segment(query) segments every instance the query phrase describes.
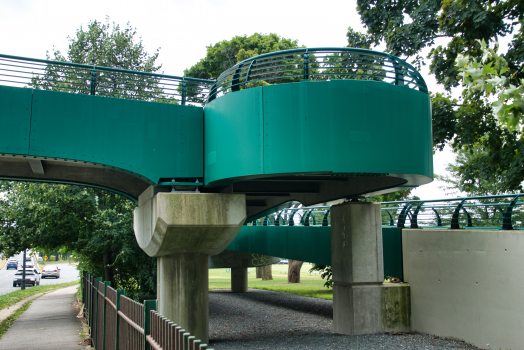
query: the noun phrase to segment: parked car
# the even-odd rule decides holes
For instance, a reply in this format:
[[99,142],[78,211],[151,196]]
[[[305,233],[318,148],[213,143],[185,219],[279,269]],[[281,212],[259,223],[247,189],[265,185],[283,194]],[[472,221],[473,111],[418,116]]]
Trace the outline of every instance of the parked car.
[[8,270],[12,268],[17,269],[18,269],[18,261],[16,260],[10,260],[7,262],[6,269]]
[[60,268],[57,267],[59,266],[53,265],[49,265],[44,267],[41,274],[41,278],[53,277],[58,278],[60,277]]
[[286,259],[282,260],[281,260],[277,263],[280,264],[288,264],[288,260]]
[[[25,282],[26,286],[30,285],[34,286],[40,284],[40,276],[39,272],[35,269],[26,269],[25,274]],[[23,270],[18,270],[15,274],[13,280],[13,287],[16,287],[21,285],[23,277]]]

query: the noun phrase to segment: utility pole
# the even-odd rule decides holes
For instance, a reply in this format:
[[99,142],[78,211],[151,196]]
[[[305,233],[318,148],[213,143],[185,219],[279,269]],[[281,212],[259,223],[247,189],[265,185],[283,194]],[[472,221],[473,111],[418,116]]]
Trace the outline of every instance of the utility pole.
[[25,284],[26,277],[25,264],[26,254],[26,250],[24,249],[23,253],[22,270],[22,277],[21,290],[25,290],[26,285]]

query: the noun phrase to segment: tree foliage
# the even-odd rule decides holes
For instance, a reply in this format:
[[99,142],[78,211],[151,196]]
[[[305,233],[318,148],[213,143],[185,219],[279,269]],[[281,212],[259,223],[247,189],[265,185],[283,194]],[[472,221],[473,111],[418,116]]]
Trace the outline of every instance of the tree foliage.
[[[47,52],[47,59],[57,61],[75,63],[93,66],[99,66],[119,69],[152,73],[160,73],[161,65],[156,63],[159,53],[158,49],[151,55],[145,50],[141,39],[136,38],[136,30],[128,23],[124,29],[117,24],[111,23],[107,17],[105,23],[94,20],[89,22],[85,29],[81,26],[74,37],[68,37],[69,43],[66,55],[54,47],[51,53]],[[159,85],[159,78],[152,76],[134,74],[125,72],[98,70],[95,75],[96,79],[95,89],[97,94],[105,96],[131,99],[152,100],[160,102],[174,102],[160,98],[163,92]],[[44,75],[35,75],[32,80],[32,87],[40,89],[71,92],[85,94],[91,94],[91,71],[82,68],[58,65],[47,65]]]
[[[455,99],[448,94],[432,93],[434,148],[442,150],[446,144],[450,144],[456,152],[469,152],[470,156],[462,159],[467,162],[457,168],[458,181],[463,184],[489,182],[499,178],[501,191],[515,191],[522,190],[521,184],[524,179],[522,164],[522,131],[515,127],[520,119],[517,115],[522,112],[521,87],[523,78],[524,44],[523,31],[524,3],[516,1],[459,0],[427,1],[358,0],[358,11],[367,30],[367,34],[355,35],[351,30],[348,34],[348,43],[362,43],[385,44],[387,52],[411,61],[417,66],[428,65],[437,82],[450,92],[464,81],[467,88],[461,98]],[[504,37],[512,38],[506,52],[500,53],[495,51],[496,43]],[[495,93],[497,102],[494,106],[488,96]]]
[[222,72],[235,65],[235,64],[251,57],[271,52],[298,48],[298,42],[294,40],[283,38],[274,33],[268,34],[256,33],[250,36],[236,36],[229,40],[224,40],[213,45],[208,46],[206,57],[202,59],[194,65],[184,71],[184,76],[205,79],[217,79]]
[[81,262],[80,268],[86,270],[111,282],[113,286],[127,289],[129,293],[138,293],[147,294],[154,293],[156,289],[156,268],[155,259],[147,256],[139,247],[134,236],[132,211],[135,207],[134,203],[120,196],[103,191],[75,186],[39,183],[7,182],[0,182],[0,190],[3,194],[0,203],[3,222],[0,228],[0,251],[10,256],[24,249],[37,248],[47,251],[56,251],[61,249],[75,254]]

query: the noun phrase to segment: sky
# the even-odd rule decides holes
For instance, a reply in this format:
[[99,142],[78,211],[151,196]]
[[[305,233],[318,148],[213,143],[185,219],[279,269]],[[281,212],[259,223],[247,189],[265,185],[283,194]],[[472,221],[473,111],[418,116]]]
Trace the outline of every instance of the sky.
[[[152,0],[148,1],[92,0],[85,2],[66,0],[2,0],[0,7],[0,54],[46,59],[46,53],[55,47],[65,54],[68,48],[68,36],[73,37],[80,26],[86,27],[91,20],[105,21],[106,17],[123,27],[129,22],[141,37],[146,51],[152,53],[160,49],[157,63],[161,63],[163,72],[170,75],[183,75],[183,71],[205,57],[206,47],[222,40],[228,40],[237,35],[250,35],[254,33],[276,33],[282,37],[298,40],[298,44],[310,47],[343,47],[347,45],[346,33],[349,26],[358,31],[364,32],[356,7],[356,0],[332,0],[328,3],[308,0],[295,1],[289,0],[242,1],[232,0]],[[413,193],[423,199],[439,199],[446,195],[439,189],[440,183],[434,182],[416,189]],[[454,160],[452,152],[448,149],[434,155],[434,173],[444,174],[446,163]],[[427,71],[421,71],[431,91],[441,91]]]

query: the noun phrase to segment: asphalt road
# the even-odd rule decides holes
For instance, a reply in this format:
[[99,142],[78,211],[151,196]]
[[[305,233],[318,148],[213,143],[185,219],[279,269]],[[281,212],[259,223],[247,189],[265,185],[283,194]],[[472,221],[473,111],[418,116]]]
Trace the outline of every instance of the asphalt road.
[[[49,278],[41,279],[40,285],[47,285],[63,283],[73,281],[79,279],[78,271],[75,266],[70,266],[66,263],[58,262],[57,266],[61,269],[60,272],[60,278]],[[16,270],[12,269],[8,270],[4,269],[0,270],[0,295],[2,295],[20,289],[20,287],[13,287],[13,280]],[[19,261],[19,266],[21,266],[22,258],[22,254],[14,257]],[[32,288],[30,285],[25,288]]]

